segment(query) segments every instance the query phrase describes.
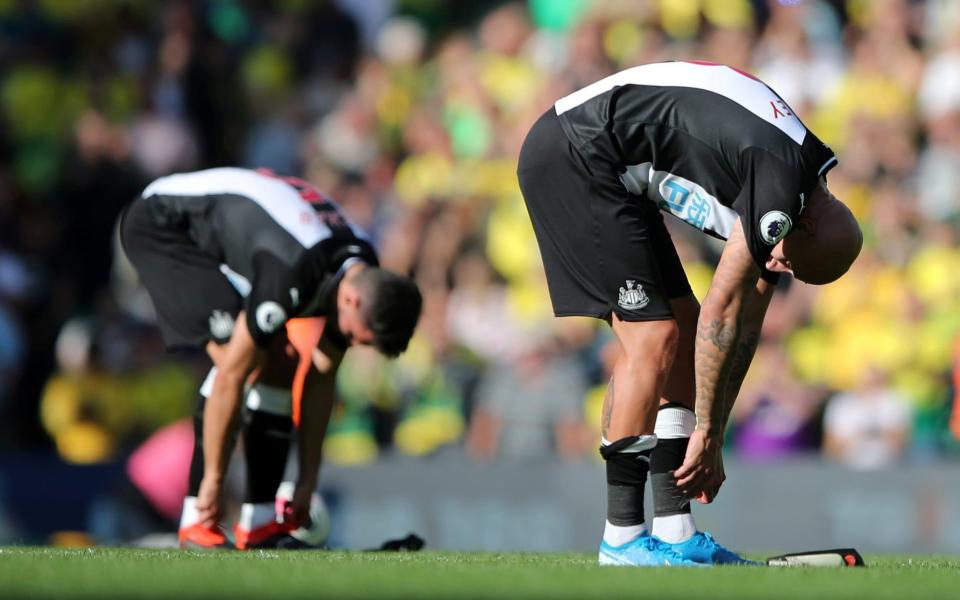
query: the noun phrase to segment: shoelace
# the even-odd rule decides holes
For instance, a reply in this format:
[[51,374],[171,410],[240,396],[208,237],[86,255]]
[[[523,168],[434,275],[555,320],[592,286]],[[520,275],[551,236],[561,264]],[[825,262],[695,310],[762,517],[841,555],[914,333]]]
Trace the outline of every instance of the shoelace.
[[720,546],[712,537],[709,533],[704,533],[698,537],[696,544],[701,547],[714,546]]
[[646,550],[657,551],[664,553],[669,557],[680,561],[684,560],[681,554],[675,550],[668,544],[650,535],[645,541]]
[[703,536],[698,536],[697,545],[703,547],[712,547],[720,552],[741,558],[737,554],[728,549],[721,544],[715,541],[715,540],[710,533],[703,532]]

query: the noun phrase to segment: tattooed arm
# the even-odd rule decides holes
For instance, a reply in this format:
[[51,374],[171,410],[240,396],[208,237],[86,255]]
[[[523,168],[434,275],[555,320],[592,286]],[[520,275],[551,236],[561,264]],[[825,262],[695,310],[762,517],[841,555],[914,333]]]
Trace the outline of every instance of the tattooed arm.
[[742,324],[749,294],[755,290],[760,273],[748,249],[740,224],[738,220],[723,252],[711,285],[700,311],[695,346],[695,375],[697,428],[710,436],[722,439],[727,401],[726,394],[730,377],[736,363],[737,347],[741,340]]
[[725,407],[721,428],[725,429],[734,405],[745,377],[751,364],[759,342],[762,323],[774,291],[774,286],[761,278],[755,288],[747,292],[744,304],[739,340],[735,347],[733,360],[730,369],[724,391]]
[[695,345],[695,371],[697,428],[690,440],[684,463],[675,473],[680,490],[704,503],[712,501],[724,479],[721,449],[723,442],[723,431],[732,401],[728,397],[731,382],[738,390],[755,348],[755,341],[741,338],[747,307],[755,303],[747,299],[756,291],[760,273],[748,249],[740,223],[738,220],[727,242],[709,290],[701,308]]

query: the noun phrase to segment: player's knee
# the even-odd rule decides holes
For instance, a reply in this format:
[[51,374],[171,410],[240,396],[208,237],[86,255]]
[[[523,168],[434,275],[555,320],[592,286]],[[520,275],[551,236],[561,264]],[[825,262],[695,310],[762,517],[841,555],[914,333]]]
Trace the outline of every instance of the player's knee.
[[675,356],[679,338],[679,326],[674,319],[637,323],[630,335],[621,336],[623,351],[623,359],[630,364],[652,364],[668,368]]
[[668,359],[672,360],[675,355],[680,335],[680,329],[677,321],[673,319],[665,321],[657,321],[657,328],[653,333],[654,339],[652,342],[655,347],[662,349],[662,355]]
[[292,415],[292,395],[289,387],[271,386],[258,381],[247,390],[245,406],[250,411],[288,418]]

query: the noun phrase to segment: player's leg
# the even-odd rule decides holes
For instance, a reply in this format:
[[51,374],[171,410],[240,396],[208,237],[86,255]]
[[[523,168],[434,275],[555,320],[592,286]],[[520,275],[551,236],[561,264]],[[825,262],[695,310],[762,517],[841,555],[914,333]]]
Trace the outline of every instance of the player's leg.
[[606,463],[607,491],[607,516],[600,551],[600,564],[669,564],[670,556],[663,556],[647,532],[644,510],[644,491],[652,452],[658,443],[654,428],[658,402],[676,349],[678,331],[674,319],[633,322],[623,320],[614,313],[612,326],[621,348],[605,397],[601,425],[602,439],[600,452]]
[[239,549],[276,547],[287,542],[289,530],[279,522],[276,512],[276,495],[284,474],[289,453],[293,429],[291,387],[298,360],[295,352],[289,348],[286,336],[278,336],[269,349],[267,360],[246,393],[241,428],[246,469],[246,487],[239,520],[235,528],[236,545]]
[[694,351],[699,308],[699,303],[694,296],[680,260],[660,214],[650,220],[651,244],[655,246],[662,267],[663,283],[678,330],[677,351],[660,399],[655,426],[658,444],[651,457],[651,472],[650,476],[654,510],[652,534],[669,543],[684,542],[697,532],[690,510],[690,500],[679,492],[672,472],[682,465],[690,436],[696,424],[694,411],[695,403]]
[[652,535],[663,541],[684,558],[702,564],[749,564],[743,558],[716,542],[710,534],[699,531],[692,513],[690,500],[679,491],[673,472],[682,465],[690,437],[696,425],[694,406],[695,399],[694,364],[694,344],[699,305],[691,294],[670,300],[679,329],[678,351],[660,401],[655,427],[658,443],[651,456],[651,485],[654,509]]
[[[120,227],[121,239],[124,252],[135,268],[155,307],[158,327],[168,350],[183,348],[203,348],[209,339],[221,342],[228,340],[232,332],[234,317],[241,307],[241,298],[221,273],[216,262],[199,251],[184,230],[159,226],[153,216],[148,200],[137,198],[124,212]],[[195,446],[187,498],[184,502],[180,531],[181,544],[190,547],[224,547],[228,542],[217,526],[210,527],[198,521],[195,505],[196,496],[203,473],[202,445],[203,401],[212,386],[214,374],[212,370],[201,389],[195,419]]]
[[661,396],[654,429],[658,442],[651,455],[650,477],[654,511],[652,534],[659,539],[670,544],[682,557],[701,563],[742,563],[741,558],[723,547],[707,534],[698,531],[691,509],[691,501],[679,491],[673,472],[682,465],[690,437],[696,425],[695,400],[694,352],[699,308],[669,235],[660,218],[658,223],[651,223],[652,241],[661,260],[664,285],[678,329],[678,343],[676,355]]
[[322,332],[323,319],[294,319],[287,323],[286,336],[278,336],[269,350],[268,359],[247,392],[242,427],[246,465],[247,485],[239,523],[235,529],[236,544],[239,549],[262,548],[304,548],[307,544],[300,538],[308,537],[312,543],[316,541],[313,530],[306,537],[290,523],[284,523],[277,509],[285,501],[280,493],[290,451],[295,424],[298,420],[300,398],[302,394],[303,380],[311,364],[311,350],[315,348]]
[[695,393],[694,362],[694,350],[699,304],[687,287],[687,294],[669,299],[678,327],[678,344],[676,356],[662,394],[656,419],[655,432],[658,438],[658,445],[651,457],[651,472],[650,476],[654,513],[652,534],[669,543],[683,542],[691,538],[697,531],[691,511],[690,500],[680,493],[672,472],[682,465],[689,440],[696,423],[694,411]]

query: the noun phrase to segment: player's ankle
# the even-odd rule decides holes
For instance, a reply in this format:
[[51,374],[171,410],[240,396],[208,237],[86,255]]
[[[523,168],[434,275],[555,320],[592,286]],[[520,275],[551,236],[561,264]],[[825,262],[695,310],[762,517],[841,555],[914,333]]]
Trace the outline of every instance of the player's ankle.
[[642,523],[633,525],[615,525],[606,520],[603,536],[603,541],[610,546],[617,547],[624,545],[647,533],[646,523]]
[[696,524],[692,514],[688,513],[684,513],[662,516],[655,516],[652,523],[652,534],[663,541],[672,544],[681,543],[693,537],[697,532]]

